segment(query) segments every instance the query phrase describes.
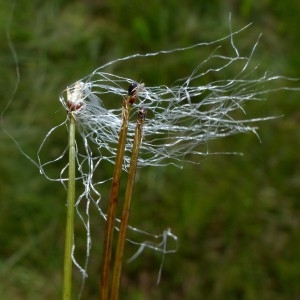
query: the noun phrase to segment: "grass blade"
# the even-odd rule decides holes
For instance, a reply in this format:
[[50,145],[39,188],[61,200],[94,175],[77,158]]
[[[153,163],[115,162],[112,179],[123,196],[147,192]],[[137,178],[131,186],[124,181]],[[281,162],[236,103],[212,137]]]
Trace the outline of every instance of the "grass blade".
[[72,251],[74,231],[74,217],[75,195],[75,134],[75,121],[74,116],[70,113],[69,144],[69,157],[68,180],[67,205],[67,215],[66,228],[65,245],[64,262],[63,281],[63,285],[62,300],[71,300],[72,280],[72,256],[71,258]]

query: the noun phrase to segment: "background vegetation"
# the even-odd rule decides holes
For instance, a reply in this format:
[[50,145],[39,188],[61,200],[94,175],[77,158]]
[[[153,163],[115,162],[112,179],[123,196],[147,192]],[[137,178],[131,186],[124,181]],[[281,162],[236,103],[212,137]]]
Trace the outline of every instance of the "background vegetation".
[[[200,165],[185,165],[183,171],[173,167],[143,169],[138,173],[130,224],[153,233],[158,233],[170,226],[179,239],[178,253],[166,256],[160,285],[155,285],[161,260],[159,254],[148,251],[131,264],[125,265],[121,299],[300,299],[300,219],[299,94],[283,91],[269,96],[267,102],[248,106],[249,114],[254,116],[285,115],[281,118],[260,124],[261,144],[254,135],[237,136],[209,143],[210,150],[245,152],[245,156],[214,156],[204,158]],[[255,41],[258,34],[264,32],[256,58],[263,68],[277,74],[299,77],[300,57],[299,19],[300,2],[267,0],[261,1],[244,0],[210,1],[187,0],[147,1],[101,1],[91,0],[15,1],[14,11],[10,0],[0,3],[1,51],[0,85],[1,93],[0,103],[2,111],[10,98],[17,80],[15,60],[9,46],[8,34],[16,50],[21,78],[19,87],[4,117],[4,125],[27,154],[35,158],[39,144],[50,128],[63,120],[65,116],[58,100],[59,93],[69,84],[91,72],[98,66],[113,59],[138,52],[146,52],[183,46],[200,41],[211,41],[228,34],[228,15],[232,11],[232,25],[235,30],[253,21],[252,29],[240,37],[239,46],[247,50]],[[62,266],[64,239],[66,191],[59,183],[47,181],[38,170],[21,152],[11,138],[1,131],[0,136],[0,298],[13,300],[24,299],[59,299],[61,292]],[[141,80],[150,85],[170,84],[188,70],[192,70],[206,55],[200,51],[197,55],[185,55],[167,58],[157,64],[142,63],[123,67],[111,67],[108,71]],[[93,250],[83,299],[98,299],[99,278],[103,221],[93,218]],[[67,133],[62,131],[48,148],[49,156],[59,153],[66,143]],[[74,295],[78,292],[82,276],[75,270]],[[85,235],[78,222],[77,237]],[[102,193],[105,201],[109,187],[103,187]],[[84,252],[84,239],[78,253]],[[112,173],[112,168],[108,165],[106,172]],[[59,170],[49,170],[57,175]]]

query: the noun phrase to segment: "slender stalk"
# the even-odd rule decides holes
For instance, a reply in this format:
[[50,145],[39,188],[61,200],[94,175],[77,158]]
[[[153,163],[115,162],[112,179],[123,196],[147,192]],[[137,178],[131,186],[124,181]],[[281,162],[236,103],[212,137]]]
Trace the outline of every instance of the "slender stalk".
[[120,228],[117,244],[116,255],[114,263],[110,300],[118,300],[119,296],[119,291],[122,269],[124,252],[124,248],[129,217],[132,196],[133,188],[135,177],[139,151],[142,138],[142,128],[145,116],[145,112],[141,110],[139,112],[139,116],[135,130],[135,134],[130,164],[124,202],[122,213]]
[[123,162],[126,140],[127,133],[128,129],[128,122],[131,105],[128,100],[130,98],[128,97],[123,101],[122,122],[121,129],[119,135],[119,140],[116,158],[113,177],[108,209],[106,227],[105,233],[103,254],[102,269],[101,283],[100,298],[102,300],[108,300],[109,290],[110,274],[110,270],[112,251],[112,246],[114,226],[115,221],[116,207],[119,192],[120,180]]
[[75,121],[74,116],[70,113],[69,144],[69,157],[68,180],[67,205],[67,218],[66,222],[65,245],[64,262],[63,283],[62,300],[71,300],[72,278],[72,258],[71,258],[73,242],[74,230],[74,217],[75,195]]

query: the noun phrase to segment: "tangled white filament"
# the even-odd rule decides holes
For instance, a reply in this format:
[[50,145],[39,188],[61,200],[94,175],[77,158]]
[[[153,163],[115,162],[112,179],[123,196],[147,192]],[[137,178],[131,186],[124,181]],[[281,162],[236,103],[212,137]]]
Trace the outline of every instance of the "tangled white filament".
[[[139,91],[139,101],[136,106],[147,110],[150,116],[144,126],[144,139],[140,151],[139,166],[155,166],[180,163],[184,158],[186,154],[210,154],[206,152],[200,152],[196,147],[212,139],[250,131],[255,132],[255,128],[250,123],[268,119],[268,118],[234,120],[232,112],[239,110],[245,113],[243,106],[246,101],[253,100],[259,100],[261,95],[270,91],[258,89],[268,81],[277,80],[279,76],[271,77],[265,74],[259,78],[248,78],[253,70],[249,67],[250,60],[258,42],[254,45],[248,58],[241,56],[233,41],[233,37],[238,31],[227,37],[231,42],[234,56],[229,56],[218,55],[216,51],[212,54],[189,75],[186,79],[178,81],[179,84],[171,87],[165,86],[146,86]],[[76,117],[87,140],[97,146],[100,154],[98,159],[105,159],[113,163],[116,152],[119,131],[121,124],[121,101],[127,92],[126,88],[133,80],[101,71],[106,65],[97,69],[90,75],[80,80],[80,83],[84,97],[84,107],[76,112]],[[240,71],[233,78],[215,81],[202,86],[196,85],[198,79],[203,77],[209,73],[223,71],[233,65],[243,62]],[[133,141],[134,127],[136,116],[131,116],[134,121],[129,124],[128,138],[126,146],[127,150],[131,149]],[[117,104],[116,109],[106,109],[103,105],[103,100],[109,95],[113,95]],[[219,66],[200,72],[200,67],[212,58],[219,60]],[[143,56],[139,54],[114,61],[109,64],[137,57]],[[126,170],[129,164],[129,155],[125,155],[124,169]],[[144,57],[158,55],[167,52],[163,51],[144,55]],[[61,95],[60,100],[67,110],[65,95]],[[100,153],[103,148],[109,154],[104,157]],[[172,51],[186,51],[191,47],[176,49]],[[78,82],[67,88],[73,90],[78,86]]]
[[[118,62],[163,55],[170,53],[186,51],[197,47],[211,45],[215,46],[215,50],[186,78],[176,81],[176,85],[169,87],[164,85],[158,86],[139,85],[138,102],[133,106],[148,110],[148,114],[143,131],[143,142],[140,149],[139,166],[160,166],[170,164],[180,165],[181,161],[185,160],[186,154],[203,155],[211,154],[207,152],[202,152],[196,147],[210,140],[239,133],[250,132],[257,133],[251,123],[271,118],[241,119],[234,119],[234,111],[240,111],[245,114],[243,106],[246,101],[260,100],[262,95],[274,90],[263,88],[264,83],[282,78],[278,76],[269,77],[266,73],[258,78],[252,76],[256,66],[250,67],[250,61],[258,43],[259,37],[248,55],[242,57],[234,42],[234,37],[249,26],[247,26],[221,39],[210,43],[202,43],[183,48],[144,54],[136,54],[112,61],[96,69],[93,73],[71,85],[60,95],[60,100],[65,110],[70,111],[70,105],[66,96],[67,91],[77,108],[72,112],[75,116],[82,139],[82,146],[77,140],[77,163],[80,176],[76,178],[84,185],[84,191],[78,198],[76,206],[85,201],[86,205],[85,217],[78,210],[78,214],[87,230],[87,259],[91,245],[89,229],[90,203],[94,203],[102,217],[106,219],[106,215],[102,211],[100,206],[101,194],[98,188],[105,181],[95,181],[94,176],[103,160],[114,164],[117,149],[118,137],[121,125],[122,100],[127,94],[128,85],[134,82],[132,79],[104,72],[105,67]],[[201,86],[198,81],[212,73],[224,71],[229,68],[239,66],[239,70],[233,78],[218,80]],[[137,111],[133,112],[129,124],[123,169],[127,170],[130,158],[129,152],[132,148]],[[39,157],[45,142],[56,129],[62,125],[67,125],[66,120],[48,133],[39,150],[38,154],[41,172],[45,173],[46,165],[63,159],[66,153],[66,149],[59,157],[49,162],[42,163]],[[161,238],[163,242],[158,242],[156,247],[151,244],[152,249],[166,253],[176,249],[166,249],[166,237],[177,239],[169,230],[167,235],[163,234],[159,236],[152,235],[152,238]],[[219,53],[222,41],[229,41],[234,55],[226,56]],[[108,110],[105,105],[105,99],[113,96],[116,105]],[[219,64],[214,67],[205,69],[206,64],[212,59],[216,60]],[[67,180],[64,176],[67,165],[61,171],[60,178],[54,179],[63,182]],[[140,247],[137,254],[151,243],[139,243]],[[83,268],[77,264],[85,277],[87,264]],[[135,228],[131,228],[136,232],[146,233]]]

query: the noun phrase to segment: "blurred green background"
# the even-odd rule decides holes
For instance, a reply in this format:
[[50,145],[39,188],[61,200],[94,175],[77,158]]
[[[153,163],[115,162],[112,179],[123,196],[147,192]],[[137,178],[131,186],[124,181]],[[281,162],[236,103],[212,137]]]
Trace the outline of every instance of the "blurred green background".
[[[39,145],[47,132],[66,118],[58,100],[59,93],[68,85],[88,74],[97,67],[113,59],[139,52],[143,53],[183,46],[202,41],[212,41],[228,34],[228,19],[231,11],[233,29],[238,29],[252,21],[254,25],[237,40],[241,49],[249,52],[259,33],[264,33],[253,61],[260,62],[261,68],[275,73],[300,78],[300,45],[299,28],[300,2],[268,0],[260,1],[243,0],[219,1],[179,0],[125,1],[86,0],[68,1],[59,0],[47,1],[2,1],[0,2],[1,50],[0,86],[1,92],[0,105],[2,111],[11,97],[17,80],[15,59],[9,46],[10,38],[17,55],[17,64],[20,71],[20,83],[11,103],[4,115],[4,126],[16,140],[19,146],[1,129],[0,138],[0,299],[60,299],[61,289],[66,205],[66,192],[60,183],[47,181],[34,165],[22,155],[19,147],[35,159]],[[299,92],[280,91],[269,96],[267,102],[257,102],[248,107],[250,116],[284,115],[284,117],[259,124],[262,143],[253,135],[240,135],[209,143],[210,151],[241,151],[245,156],[206,156],[199,165],[185,165],[183,170],[172,167],[142,169],[138,172],[130,224],[157,235],[169,226],[179,239],[178,253],[166,255],[160,284],[155,286],[162,257],[158,253],[147,251],[131,264],[125,264],[121,299],[281,299],[300,299],[300,167]],[[196,53],[166,57],[157,64],[143,63],[111,67],[106,71],[144,81],[146,85],[171,84],[175,79],[185,76],[208,55],[200,49]],[[95,212],[93,216],[92,233],[93,245],[83,299],[98,299],[100,265],[103,223]],[[59,153],[66,145],[67,133],[63,131],[46,147],[50,157]],[[76,253],[84,253],[85,233],[80,223],[77,223],[77,238],[82,240]],[[74,300],[81,283],[81,274],[74,270]],[[110,186],[102,186],[104,208]],[[107,166],[107,173],[112,172],[112,166]],[[58,168],[49,173],[59,174]],[[226,78],[226,74],[219,74],[220,78]]]

